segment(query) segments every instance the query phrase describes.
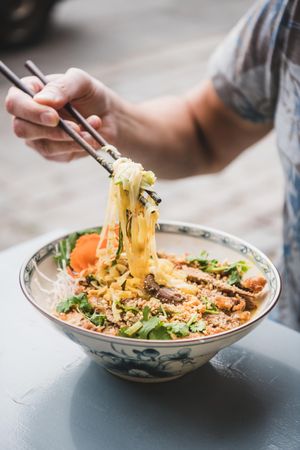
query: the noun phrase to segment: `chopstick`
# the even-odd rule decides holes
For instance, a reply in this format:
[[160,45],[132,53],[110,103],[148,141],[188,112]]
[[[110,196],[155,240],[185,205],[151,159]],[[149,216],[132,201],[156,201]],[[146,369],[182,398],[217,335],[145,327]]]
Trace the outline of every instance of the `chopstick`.
[[[104,158],[100,156],[94,148],[87,142],[74,130],[69,126],[67,122],[61,118],[59,118],[58,126],[64,130],[72,139],[88,153],[111,175],[113,174],[113,169],[111,163],[107,162]],[[0,60],[0,71],[6,79],[12,83],[15,86],[24,92],[28,95],[33,98],[35,94],[29,89],[27,87],[11,69]],[[140,193],[139,199],[144,206],[148,205],[148,201],[143,193]]]
[[[113,159],[118,160],[122,155],[114,146],[110,146],[108,142],[104,139],[102,135],[93,128],[86,119],[82,116],[80,112],[69,103],[64,106],[64,109],[82,125],[102,147],[107,146],[107,153],[109,153]],[[30,60],[26,60],[25,67],[34,75],[45,85],[48,83],[47,79],[43,73],[35,63]],[[145,189],[149,196],[158,204],[161,202],[161,199],[155,192]]]

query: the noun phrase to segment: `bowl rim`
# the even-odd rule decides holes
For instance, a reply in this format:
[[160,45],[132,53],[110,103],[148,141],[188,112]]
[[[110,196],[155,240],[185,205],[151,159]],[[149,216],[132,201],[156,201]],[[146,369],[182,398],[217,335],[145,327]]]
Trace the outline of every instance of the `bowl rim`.
[[[276,280],[276,290],[273,298],[269,306],[259,314],[251,320],[235,328],[217,334],[200,337],[169,340],[155,340],[132,338],[127,338],[120,336],[108,335],[95,331],[82,328],[64,321],[56,317],[37,304],[33,297],[27,289],[24,278],[25,270],[28,264],[40,250],[50,245],[55,244],[78,230],[71,231],[44,244],[27,257],[21,266],[19,273],[19,283],[22,291],[27,300],[41,313],[46,317],[61,327],[65,327],[71,331],[81,334],[89,338],[116,344],[134,345],[136,347],[147,347],[151,346],[158,347],[174,347],[190,345],[194,346],[203,343],[214,342],[228,337],[245,330],[258,323],[271,311],[278,301],[282,288],[282,284],[280,275],[276,267],[264,253],[248,242],[229,233],[208,226],[186,222],[166,220],[162,220],[157,224],[162,226],[193,228],[222,236],[229,239],[233,239],[237,244],[245,245],[252,251],[259,255],[271,268]],[[100,226],[83,228],[82,230],[87,230],[99,227]],[[180,235],[185,233],[170,231],[171,233]],[[156,232],[160,233],[159,228]]]

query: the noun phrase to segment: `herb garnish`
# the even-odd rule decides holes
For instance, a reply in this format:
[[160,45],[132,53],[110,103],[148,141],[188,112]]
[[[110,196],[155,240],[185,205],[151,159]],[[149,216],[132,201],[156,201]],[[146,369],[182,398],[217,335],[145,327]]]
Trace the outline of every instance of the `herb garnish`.
[[62,239],[56,246],[56,252],[54,258],[60,268],[64,268],[65,266],[69,266],[70,262],[70,257],[71,253],[75,247],[77,240],[83,235],[95,233],[100,234],[102,227],[97,228],[89,229],[79,232],[71,233],[66,239]]
[[190,331],[194,333],[197,332],[203,332],[206,328],[206,324],[204,320],[199,320],[190,325]]
[[204,295],[202,298],[201,296],[201,300],[205,305],[205,309],[204,313],[211,314],[217,314],[220,312],[216,305],[206,297]]
[[106,316],[98,313],[95,310],[89,302],[86,294],[82,293],[71,297],[61,302],[57,305],[56,310],[59,313],[67,313],[74,309],[76,309],[82,313],[89,320],[96,326],[102,326],[106,320]]
[[193,263],[195,265],[200,269],[205,272],[210,273],[220,274],[228,277],[227,282],[231,285],[240,285],[242,278],[243,274],[249,270],[249,267],[245,261],[237,261],[236,263],[228,264],[222,264],[216,259],[209,259],[207,251],[202,251],[199,257],[191,256],[186,258],[189,263]]

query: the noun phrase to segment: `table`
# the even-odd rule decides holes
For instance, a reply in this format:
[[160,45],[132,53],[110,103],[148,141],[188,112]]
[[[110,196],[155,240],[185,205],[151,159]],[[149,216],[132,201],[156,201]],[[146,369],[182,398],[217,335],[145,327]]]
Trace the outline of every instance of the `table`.
[[0,253],[1,304],[0,345],[0,449],[5,450],[165,450],[211,450],[300,450],[300,334],[267,320],[253,332],[237,344],[220,352],[212,361],[193,373],[172,382],[159,384],[136,384],[116,378],[94,363],[73,343],[60,334],[25,300],[18,286],[18,273],[20,265],[28,254],[43,244],[63,233],[59,230]]

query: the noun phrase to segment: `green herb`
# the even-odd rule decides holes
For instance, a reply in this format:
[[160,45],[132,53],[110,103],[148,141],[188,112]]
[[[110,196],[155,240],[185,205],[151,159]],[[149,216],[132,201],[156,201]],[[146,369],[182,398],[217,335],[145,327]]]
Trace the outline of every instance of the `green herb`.
[[169,323],[168,326],[168,330],[173,333],[177,336],[180,337],[184,337],[189,335],[189,327],[186,323],[180,322],[177,322],[173,323]]
[[74,309],[76,309],[82,313],[89,320],[96,326],[102,326],[107,318],[104,315],[97,313],[88,300],[86,294],[83,293],[78,295],[71,297],[59,303],[56,308],[56,311],[60,313],[67,313]]
[[229,275],[228,280],[227,280],[230,285],[240,285],[244,273],[246,273],[249,269],[249,267],[245,261],[238,261],[238,262],[231,264],[228,269],[223,272],[228,275]]
[[145,306],[143,309],[143,319],[144,321],[148,321],[150,311],[150,307],[149,306]]
[[56,310],[59,313],[67,313],[78,306],[80,309],[81,304],[83,304],[85,308],[86,304],[87,298],[85,294],[79,294],[79,295],[71,297],[63,301],[62,301],[57,305]]
[[106,316],[105,315],[99,314],[95,312],[93,312],[93,314],[89,317],[87,318],[96,326],[103,326],[105,322],[106,318]]
[[161,325],[152,330],[149,334],[149,339],[164,340],[168,340],[172,339],[167,329],[164,325]]
[[93,314],[94,310],[94,309],[89,302],[85,294],[84,293],[82,299],[80,302],[78,306],[78,309],[83,313],[86,315],[90,315]]
[[165,309],[161,303],[160,307],[160,311],[163,315],[163,316],[167,318],[168,315],[166,311],[165,310]]
[[90,275],[87,275],[85,279],[87,283],[93,286],[93,287],[97,288],[101,285],[100,284],[98,280],[93,274],[88,274]]
[[219,310],[216,305],[212,302],[208,300],[208,298],[203,296],[202,298],[201,296],[201,300],[205,305],[206,309],[205,309],[204,313],[211,314],[218,314],[219,312]]
[[221,265],[217,259],[208,259],[208,254],[204,250],[199,257],[191,256],[187,257],[188,262],[196,264],[198,268],[205,272],[210,273],[218,273],[228,276],[228,283],[232,285],[239,285],[242,279],[243,274],[249,270],[249,267],[245,261],[239,261],[235,263],[231,264],[225,264]]
[[143,339],[147,339],[150,332],[157,328],[161,325],[161,321],[160,320],[157,316],[153,316],[148,320],[147,321],[143,320],[142,324],[142,328],[140,329],[138,333],[140,338]]
[[197,314],[193,314],[187,323],[188,328],[191,324],[195,322],[197,318]]
[[129,311],[131,311],[137,313],[139,312],[139,309],[136,307],[132,306],[128,306],[124,304],[120,302],[120,300],[116,302],[117,306],[121,309],[126,312]]
[[133,337],[143,325],[142,322],[138,321],[129,327],[122,327],[120,330],[119,334],[120,334],[127,337]]
[[195,333],[198,332],[203,332],[206,328],[206,324],[204,320],[200,320],[191,324],[189,328],[191,332]]

